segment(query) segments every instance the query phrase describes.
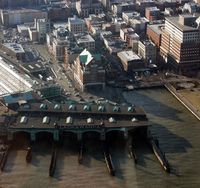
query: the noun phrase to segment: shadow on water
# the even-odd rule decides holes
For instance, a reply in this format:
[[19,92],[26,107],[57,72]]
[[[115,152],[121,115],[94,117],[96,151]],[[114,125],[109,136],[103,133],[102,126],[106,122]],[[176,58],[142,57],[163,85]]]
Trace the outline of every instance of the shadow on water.
[[100,140],[100,134],[95,132],[91,132],[93,131],[85,133],[83,135],[84,154],[83,155],[83,165],[89,168],[91,167],[91,163],[92,159],[94,159],[100,161],[104,161],[103,156],[103,151],[101,145],[102,144]]
[[127,155],[126,144],[126,140],[124,138],[124,133],[120,131],[112,131],[108,133],[107,132],[106,138],[107,136],[107,141],[109,148],[110,153],[112,157],[114,167],[116,171],[115,176],[115,177],[120,179],[123,180],[125,179],[124,174],[124,172],[122,166],[126,163]]
[[166,94],[167,90],[165,89],[156,89],[152,91],[158,95],[158,97],[157,98],[154,94],[152,98],[151,94],[152,90],[138,90],[131,92],[124,92],[124,95],[126,99],[126,101],[136,105],[137,106],[142,106],[145,110],[146,112],[154,115],[158,117],[165,118],[176,121],[181,122],[183,122],[183,120],[178,117],[178,114],[183,112],[181,110],[177,110],[176,107],[173,107],[168,105],[166,105],[170,103],[170,101],[166,101],[167,100],[171,100],[171,98],[166,98],[166,99],[165,101],[161,100],[157,99],[159,98],[159,95],[163,95]]
[[106,86],[104,90],[96,88],[92,89],[93,90],[88,90],[88,94],[89,93],[96,96],[100,98],[104,98],[111,101],[116,102],[122,103],[125,102],[124,98],[122,96],[122,90],[119,88],[115,88],[107,86]]
[[[11,148],[8,154],[8,156],[7,161],[5,165],[4,172],[7,172],[8,173],[12,171],[13,169],[14,171],[15,161],[17,156],[18,150],[26,150],[27,146],[28,148],[29,140],[30,138],[28,133],[22,132],[16,132],[18,133],[14,133],[13,137],[13,141],[11,143]],[[24,159],[25,161],[25,158]]]
[[70,156],[71,155],[77,155],[77,160],[78,158],[78,148],[77,135],[73,133],[67,132],[63,132],[62,134],[61,132],[60,139],[61,137],[58,147],[58,154],[57,159],[55,172],[53,178],[57,179],[58,180],[62,180],[62,175],[64,172],[65,165],[69,165],[67,164],[65,164],[66,158]]
[[[188,149],[193,147],[191,143],[186,139],[183,137],[181,137],[176,134],[175,134],[172,132],[166,127],[159,124],[154,124],[151,128],[151,132],[153,136],[156,135],[156,136],[159,140],[160,145],[164,152],[167,153],[186,153]],[[158,133],[159,131],[159,135]]]
[[8,156],[7,161],[4,168],[3,172],[8,173],[12,172],[14,169],[15,163],[17,152],[17,150],[16,149],[12,149],[12,151],[10,151]]
[[46,133],[42,132],[41,133],[37,133],[36,136],[36,141],[32,143],[32,149],[33,151],[31,164],[35,166],[39,166],[40,164],[40,160],[37,158],[40,156],[46,156],[50,151],[51,153],[51,150],[53,142],[53,135],[50,133],[44,132]]

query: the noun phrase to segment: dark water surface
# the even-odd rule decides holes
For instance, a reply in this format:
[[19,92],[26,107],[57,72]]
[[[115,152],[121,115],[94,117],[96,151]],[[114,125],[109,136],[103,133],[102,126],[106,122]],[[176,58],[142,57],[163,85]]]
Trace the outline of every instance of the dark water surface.
[[[21,138],[21,142],[18,141],[9,154],[8,160],[4,172],[0,174],[0,187],[5,188],[48,188],[52,187],[69,188],[73,187],[100,188],[108,187],[119,188],[123,187],[132,188],[199,188],[200,186],[200,122],[187,110],[169,93],[164,89],[158,89],[154,90],[141,90],[123,93],[127,101],[143,107],[147,113],[152,125],[151,130],[152,134],[158,137],[160,142],[160,146],[166,154],[166,156],[172,168],[172,174],[165,173],[147,145],[143,142],[138,141],[136,144],[136,149],[138,157],[138,163],[136,166],[131,158],[130,159],[125,148],[125,144],[116,140],[111,140],[111,152],[113,157],[113,161],[116,168],[116,177],[109,176],[103,158],[101,150],[101,143],[97,140],[89,140],[85,142],[86,148],[86,157],[84,158],[83,165],[79,165],[77,161],[77,152],[78,144],[74,142],[75,138],[66,139],[59,151],[55,175],[52,179],[48,177],[48,173],[51,156],[52,146],[48,141],[41,140],[33,146],[33,158],[31,164],[26,164],[25,159],[26,153],[24,149],[26,146],[25,136]],[[47,136],[46,140],[50,139]]]

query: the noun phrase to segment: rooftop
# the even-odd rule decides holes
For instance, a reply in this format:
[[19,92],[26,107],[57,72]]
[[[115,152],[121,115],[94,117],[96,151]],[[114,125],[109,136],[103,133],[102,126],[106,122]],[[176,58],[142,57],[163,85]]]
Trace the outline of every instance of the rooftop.
[[153,11],[158,11],[161,10],[156,7],[147,7],[146,10]]
[[136,54],[132,51],[131,50],[129,51],[122,51],[118,53],[118,56],[121,57],[127,61],[140,60],[141,58]]
[[76,40],[78,44],[82,43],[91,42],[95,42],[95,40],[88,34],[86,35],[78,35],[74,36],[76,37]]
[[181,19],[185,19],[183,20],[191,18],[195,19],[195,17],[191,15],[179,15],[179,18],[178,16],[166,17],[165,19],[180,30],[183,31],[194,31],[199,29],[194,26],[193,27],[191,22],[189,23],[192,25],[186,25],[181,23],[180,20]]
[[162,29],[160,28],[164,27],[164,24],[153,24],[151,25],[147,25],[147,27],[154,31],[154,32],[158,34],[162,34]]
[[79,56],[80,62],[86,64],[84,65],[88,65],[93,59],[99,61],[101,60],[101,58],[100,54],[92,54],[86,49],[84,50],[83,50]]
[[78,18],[75,16],[71,18],[68,18],[68,23],[73,24],[84,24],[85,23],[83,19]]
[[25,53],[25,52],[21,44],[13,43],[4,43],[3,45],[16,53]]

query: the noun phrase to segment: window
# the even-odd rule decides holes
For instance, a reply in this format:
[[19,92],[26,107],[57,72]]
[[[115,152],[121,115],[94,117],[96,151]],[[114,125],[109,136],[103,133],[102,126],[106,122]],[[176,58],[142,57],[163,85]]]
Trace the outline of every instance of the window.
[[99,112],[104,112],[105,111],[105,107],[103,106],[99,106],[98,109]]
[[46,110],[47,109],[47,105],[42,103],[40,106],[40,109],[42,109]]
[[110,117],[109,120],[110,123],[115,123],[117,121],[112,117]]
[[43,119],[42,123],[44,124],[48,124],[50,122],[50,118],[48,116],[44,116],[46,117],[43,117]]
[[25,116],[22,116],[20,120],[21,125],[22,124],[26,124],[28,120],[29,119]]
[[55,104],[54,109],[58,110],[61,109],[61,105],[59,104]]
[[94,120],[91,118],[87,118],[87,123],[90,124],[94,123]]
[[72,124],[73,122],[73,118],[70,116],[66,118],[66,124]]

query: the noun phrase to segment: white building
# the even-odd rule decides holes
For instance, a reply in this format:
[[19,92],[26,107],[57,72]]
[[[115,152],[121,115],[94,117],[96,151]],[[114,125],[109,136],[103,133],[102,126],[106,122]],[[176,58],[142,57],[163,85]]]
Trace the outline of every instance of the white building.
[[35,22],[36,29],[38,33],[38,40],[41,41],[45,41],[46,37],[46,32],[47,34],[50,30],[50,22],[46,19],[36,19],[34,20]]

